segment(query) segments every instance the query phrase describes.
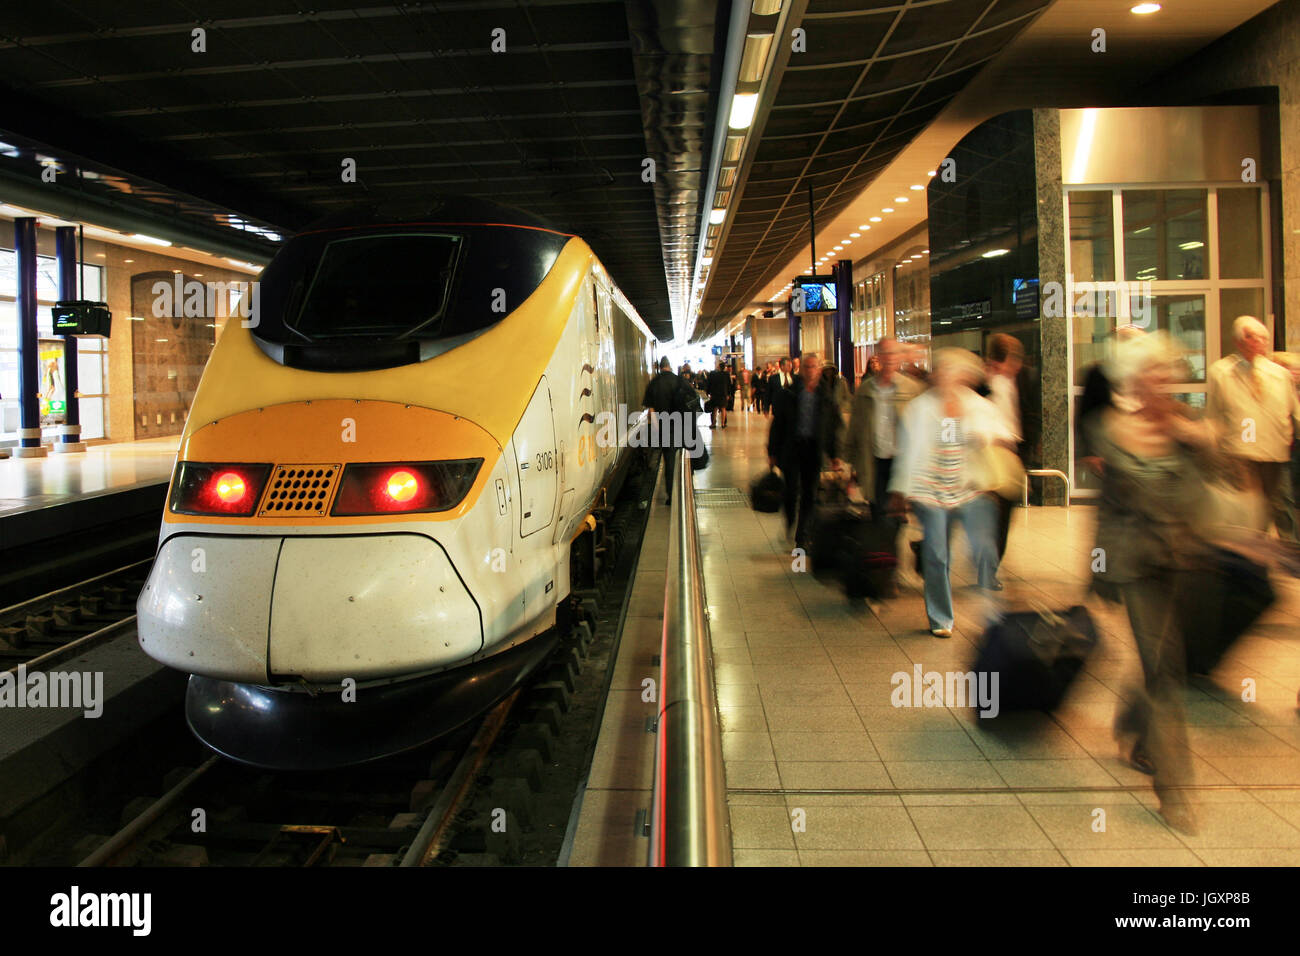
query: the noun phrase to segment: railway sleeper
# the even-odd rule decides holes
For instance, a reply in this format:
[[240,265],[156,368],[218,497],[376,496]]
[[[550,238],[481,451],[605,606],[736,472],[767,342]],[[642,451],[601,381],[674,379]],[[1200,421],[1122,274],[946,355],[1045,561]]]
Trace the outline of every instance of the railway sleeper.
[[532,791],[528,782],[520,777],[502,777],[494,780],[489,791],[489,799],[493,809],[493,817],[499,817],[496,810],[504,810],[508,817],[516,818],[523,827],[531,827],[535,818]]
[[533,749],[540,755],[544,763],[549,763],[552,759],[554,751],[554,736],[549,726],[539,722],[521,724],[513,737],[513,745],[522,749]]
[[541,703],[554,703],[565,714],[569,709],[571,692],[564,682],[547,680],[534,685],[531,689],[531,695],[533,699]]
[[521,779],[525,781],[533,792],[542,792],[543,785],[544,762],[539,752],[534,749],[521,749],[510,754],[501,761],[502,777]]

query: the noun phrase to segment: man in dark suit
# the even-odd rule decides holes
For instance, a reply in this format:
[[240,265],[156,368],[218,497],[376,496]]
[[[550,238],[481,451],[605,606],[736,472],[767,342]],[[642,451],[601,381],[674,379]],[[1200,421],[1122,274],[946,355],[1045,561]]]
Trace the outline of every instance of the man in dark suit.
[[643,405],[650,410],[652,427],[661,451],[665,474],[666,504],[670,504],[677,452],[681,446],[682,434],[673,435],[669,416],[673,413],[684,414],[683,391],[689,387],[685,380],[672,372],[670,359],[666,356],[660,359],[659,371],[648,384],[643,399]]
[[708,411],[710,412],[711,426],[718,427],[718,420],[720,416],[722,429],[726,427],[728,401],[730,386],[730,377],[723,360],[718,360],[716,368],[707,374],[707,390],[709,397]]
[[773,398],[773,417],[768,438],[768,455],[771,466],[781,470],[785,481],[785,512],[787,536],[792,535],[797,546],[806,548],[811,537],[816,498],[823,461],[828,458],[836,470],[840,467],[839,446],[842,441],[843,420],[837,407],[817,386],[821,368],[820,358],[815,352],[803,357],[800,374],[787,388],[777,388]]

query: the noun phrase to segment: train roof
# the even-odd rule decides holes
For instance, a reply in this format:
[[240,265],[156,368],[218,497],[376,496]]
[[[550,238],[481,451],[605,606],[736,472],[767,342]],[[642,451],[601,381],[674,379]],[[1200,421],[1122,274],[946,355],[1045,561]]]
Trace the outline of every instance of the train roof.
[[360,228],[388,225],[415,225],[436,223],[442,225],[493,225],[549,231],[564,236],[574,235],[548,220],[512,206],[476,197],[454,196],[436,196],[419,202],[403,202],[361,203],[315,222],[300,234],[337,229]]

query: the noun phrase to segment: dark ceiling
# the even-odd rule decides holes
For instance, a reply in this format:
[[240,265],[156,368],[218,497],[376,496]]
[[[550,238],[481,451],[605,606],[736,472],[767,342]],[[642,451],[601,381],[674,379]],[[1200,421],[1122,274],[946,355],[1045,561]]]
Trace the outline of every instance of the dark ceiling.
[[864,3],[845,0],[811,0],[798,26],[805,28],[807,52],[791,53],[785,71],[774,79],[780,84],[725,241],[716,259],[693,339],[706,341],[750,304],[763,287],[809,240],[808,188],[811,183],[818,223],[830,222],[858,195],[970,80],[1048,5],[1051,0],[938,0]]
[[[416,202],[436,192],[479,196],[521,207],[587,239],[659,338],[672,338],[669,282],[677,293],[687,282],[699,219],[699,182],[717,108],[709,93],[719,66],[713,3],[693,0],[488,0],[358,6],[333,0],[312,0],[309,11],[293,0],[132,0],[55,2],[7,6],[0,20],[0,130],[82,156],[289,233],[356,201]],[[642,181],[643,159],[657,158],[656,184]],[[192,52],[191,30],[206,29],[206,52]],[[356,160],[356,183],[341,182],[343,159]],[[505,30],[506,53],[490,50],[495,29]]]

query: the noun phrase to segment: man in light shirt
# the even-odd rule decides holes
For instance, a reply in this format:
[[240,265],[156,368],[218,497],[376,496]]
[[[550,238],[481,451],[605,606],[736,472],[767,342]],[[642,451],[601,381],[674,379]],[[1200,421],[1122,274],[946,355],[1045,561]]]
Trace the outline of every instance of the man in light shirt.
[[1289,467],[1292,441],[1300,428],[1300,404],[1289,372],[1268,358],[1272,339],[1266,327],[1253,316],[1239,316],[1232,327],[1237,352],[1212,364],[1207,375],[1207,416],[1219,431],[1223,451],[1237,463],[1239,475],[1268,501],[1279,536],[1288,541],[1298,540]]
[[860,386],[853,400],[846,440],[845,459],[852,468],[854,482],[880,512],[884,511],[893,462],[897,452],[897,430],[900,410],[925,389],[919,381],[900,372],[903,355],[903,346],[893,338],[881,339],[876,355],[880,364],[879,371]]

